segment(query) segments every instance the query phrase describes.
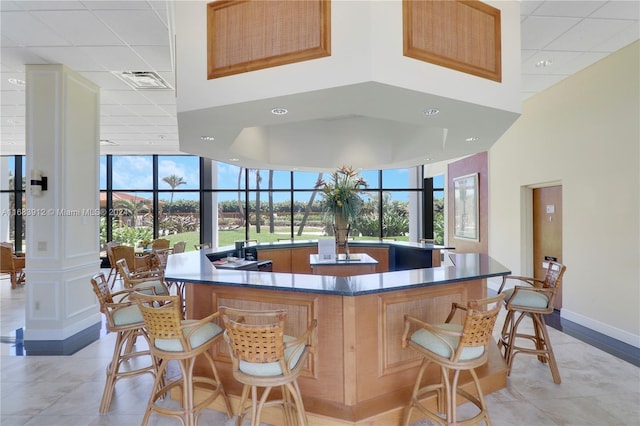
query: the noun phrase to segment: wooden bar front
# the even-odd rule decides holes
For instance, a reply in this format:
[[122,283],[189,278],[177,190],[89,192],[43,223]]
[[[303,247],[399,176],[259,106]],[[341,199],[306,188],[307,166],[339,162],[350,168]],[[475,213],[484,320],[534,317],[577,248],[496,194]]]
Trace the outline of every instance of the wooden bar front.
[[[429,322],[443,322],[453,302],[465,302],[469,299],[486,297],[486,279],[474,279],[466,281],[349,296],[309,292],[257,288],[206,283],[186,283],[187,318],[200,318],[218,310],[220,305],[251,309],[287,309],[287,334],[300,335],[312,319],[318,319],[317,337],[315,349],[299,382],[310,423],[319,425],[400,424],[403,409],[409,400],[420,360],[413,351],[401,347],[404,314],[409,314]],[[478,370],[484,392],[489,393],[506,386],[506,367],[496,347],[492,345],[488,364]],[[242,387],[233,379],[226,345],[220,344],[213,351],[225,387],[236,403]],[[265,411],[264,422],[280,425],[281,410]],[[435,369],[427,377],[437,381],[438,373]],[[269,273],[260,274],[268,280]],[[212,407],[224,411],[223,406]],[[463,375],[461,383],[468,379]]]

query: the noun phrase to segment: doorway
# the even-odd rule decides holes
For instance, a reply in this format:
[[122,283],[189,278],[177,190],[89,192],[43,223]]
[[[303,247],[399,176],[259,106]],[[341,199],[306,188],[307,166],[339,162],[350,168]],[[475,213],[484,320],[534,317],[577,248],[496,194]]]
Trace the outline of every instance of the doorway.
[[[546,273],[545,263],[550,260],[556,261],[562,263],[562,186],[558,185],[554,186],[542,187],[533,189],[533,201],[532,205],[533,213],[533,267],[534,277],[544,277]],[[561,288],[555,299],[554,308],[559,310],[562,306],[562,290]]]

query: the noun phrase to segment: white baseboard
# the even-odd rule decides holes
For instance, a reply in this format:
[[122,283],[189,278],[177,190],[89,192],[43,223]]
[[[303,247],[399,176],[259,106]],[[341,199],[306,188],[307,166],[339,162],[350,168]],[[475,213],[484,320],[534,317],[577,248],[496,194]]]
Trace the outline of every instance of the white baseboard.
[[[560,314],[562,318],[580,325],[607,336],[638,348],[640,348],[640,335],[636,335],[606,324],[565,309],[561,309]],[[487,288],[497,292],[502,282],[501,277],[487,278]]]
[[580,325],[607,336],[638,348],[640,348],[640,336],[625,331],[609,325],[570,311],[562,308],[560,312],[561,318],[566,319]]

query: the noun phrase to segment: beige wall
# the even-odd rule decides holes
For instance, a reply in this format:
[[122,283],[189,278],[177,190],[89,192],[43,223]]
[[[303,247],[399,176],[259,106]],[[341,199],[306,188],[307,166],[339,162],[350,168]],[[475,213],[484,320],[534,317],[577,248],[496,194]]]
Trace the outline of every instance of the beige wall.
[[563,188],[563,259],[567,267],[563,288],[563,317],[633,345],[640,346],[640,135],[639,127],[640,113],[639,56],[640,42],[637,42],[524,102],[522,116],[489,151],[489,254],[516,273],[530,273],[530,188],[558,182]]

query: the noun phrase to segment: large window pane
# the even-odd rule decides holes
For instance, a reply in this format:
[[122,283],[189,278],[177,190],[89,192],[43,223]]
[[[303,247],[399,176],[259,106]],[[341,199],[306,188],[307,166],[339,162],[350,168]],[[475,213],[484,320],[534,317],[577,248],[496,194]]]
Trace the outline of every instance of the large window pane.
[[217,208],[218,210],[218,234],[217,245],[222,246],[233,245],[235,241],[245,240],[245,217],[246,212],[245,205],[245,191],[226,191],[216,193],[218,200]]
[[245,189],[245,169],[237,166],[221,162],[214,162],[213,168],[215,175],[213,189]]
[[434,238],[436,244],[444,244],[444,191],[433,191],[433,216]]
[[112,170],[113,190],[122,190],[145,189],[149,190],[153,188],[153,160],[152,156],[113,156]]
[[107,188],[107,157],[103,155],[101,155],[99,161],[99,189],[102,190],[106,190]]
[[199,157],[193,156],[158,156],[158,189],[162,190],[169,189],[173,190],[177,189],[184,190],[199,190],[200,174]]
[[382,215],[383,219],[382,238],[395,238],[396,240],[409,241],[409,222],[410,218],[409,201],[409,193],[405,191],[385,191],[383,194]]
[[250,169],[249,176],[249,189],[255,190],[286,189],[290,188],[291,173],[288,171]]
[[181,241],[185,241],[187,251],[194,249],[194,245],[199,243],[200,233],[200,209],[199,192],[177,192],[168,194],[164,193],[159,193],[159,208],[161,213],[158,218],[158,222],[159,236],[164,237],[170,240],[172,247],[174,243]]
[[382,171],[382,185],[384,189],[395,189],[416,188],[418,185],[411,185],[409,179],[409,169],[388,169]]
[[376,191],[372,191],[362,194],[363,203],[356,219],[351,225],[351,235],[355,239],[366,239],[364,240],[378,239],[380,235],[379,226],[379,196],[380,192]]
[[379,178],[379,174],[378,170],[371,170],[367,171],[361,171],[360,174],[363,179],[367,182],[367,185],[368,189],[377,189],[380,187]]
[[[255,239],[259,242],[271,242],[291,238],[291,208],[290,191],[271,191],[272,196],[269,198],[270,191],[252,191],[250,194],[250,206],[249,219],[250,223],[249,232],[249,239]],[[260,212],[258,215],[258,208]]]
[[329,179],[329,173],[304,172],[293,172],[294,189],[310,190],[314,189],[319,179]]
[[112,240],[120,242],[127,245],[136,246],[140,241],[153,239],[153,204],[152,193],[148,192],[120,192],[114,191],[112,195],[112,210],[108,213],[111,213],[112,227]]
[[16,197],[16,193],[14,192],[16,176],[15,163],[15,157],[11,156],[0,157],[0,207],[1,211],[0,216],[0,241],[5,241],[14,242],[15,232],[14,226],[15,222]]
[[294,238],[304,240],[313,240],[323,238],[330,238],[333,234],[332,223],[326,218],[322,209],[322,197],[319,191],[296,191],[294,194]]

